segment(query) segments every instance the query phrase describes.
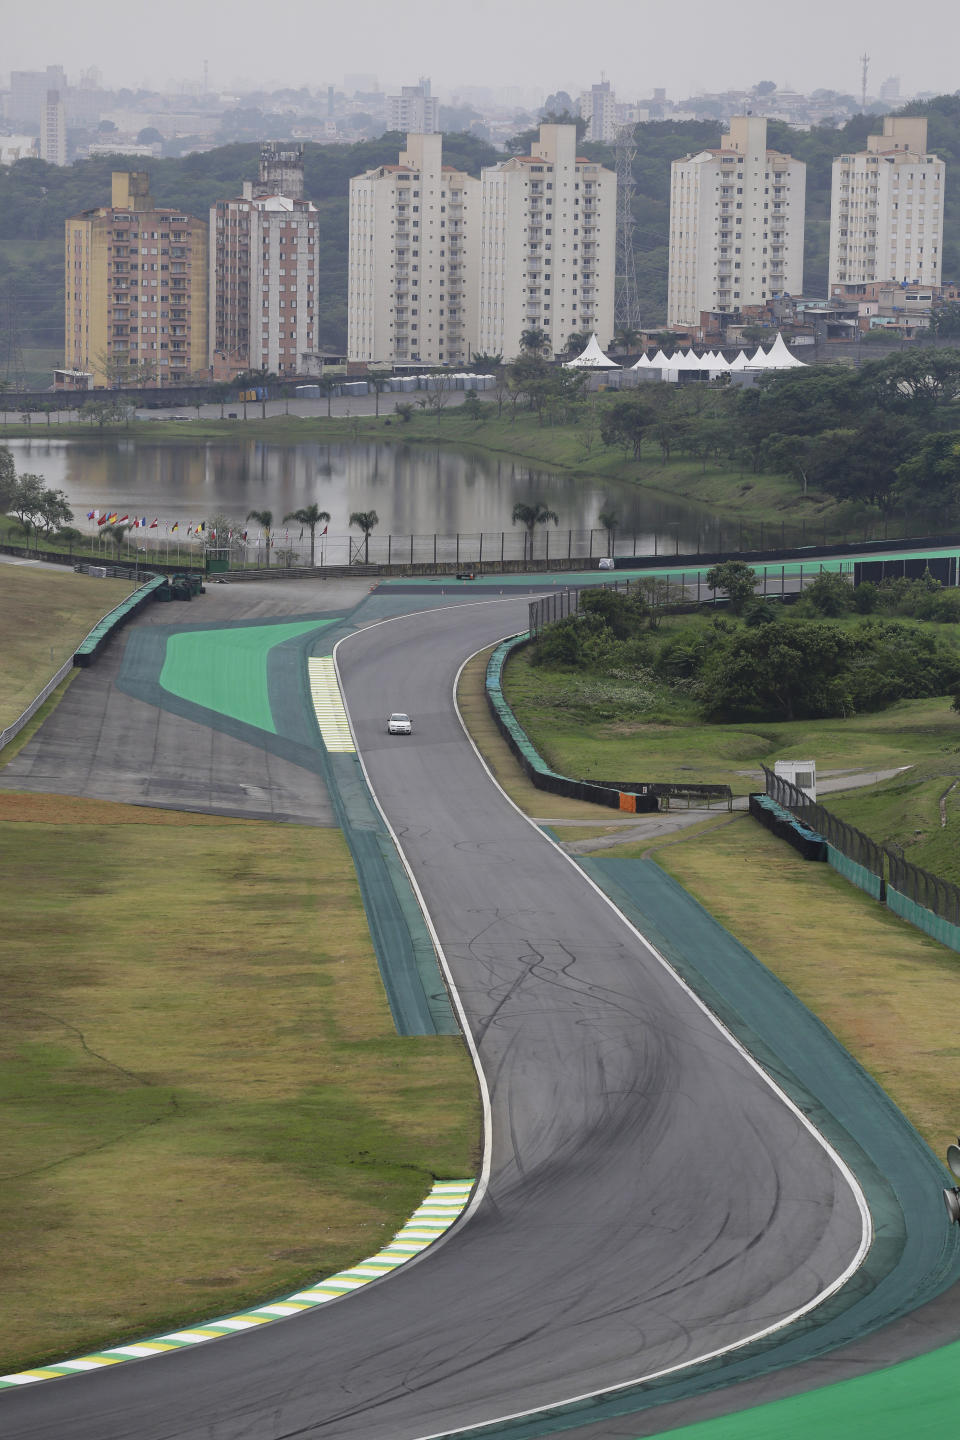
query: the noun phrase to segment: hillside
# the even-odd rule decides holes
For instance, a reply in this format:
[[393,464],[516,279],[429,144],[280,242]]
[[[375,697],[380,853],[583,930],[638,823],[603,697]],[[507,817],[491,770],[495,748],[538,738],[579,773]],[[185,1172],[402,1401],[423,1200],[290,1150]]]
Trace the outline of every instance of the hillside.
[[[68,216],[109,200],[112,161],[102,157],[60,169],[34,159],[0,170],[0,367],[5,366],[11,324],[16,324],[28,367],[45,380],[62,347],[63,283],[63,222]],[[666,312],[670,172],[671,160],[719,142],[719,123],[666,121],[637,126],[635,229],[636,267],[643,324],[663,323]],[[305,190],[320,212],[323,263],[318,310],[321,345],[342,349],[346,338],[347,208],[349,178],[369,167],[395,159],[404,137],[389,134],[353,145],[306,145]],[[831,163],[845,149],[862,148],[867,134],[879,123],[876,117],[859,116],[842,127],[822,126],[801,132],[771,121],[769,143],[805,161],[808,167],[805,290],[810,295],[826,291]],[[253,143],[235,144],[184,157],[150,162],[151,190],[158,201],[202,216],[216,199],[236,193],[243,180],[256,174],[258,147]],[[960,93],[909,106],[904,113],[928,115],[931,149],[947,162],[943,277],[960,279],[960,183]],[[500,157],[492,147],[468,134],[447,134],[444,159],[474,174]],[[615,155],[609,146],[585,145],[585,153],[613,168]],[[31,351],[38,355],[36,367],[30,364]]]

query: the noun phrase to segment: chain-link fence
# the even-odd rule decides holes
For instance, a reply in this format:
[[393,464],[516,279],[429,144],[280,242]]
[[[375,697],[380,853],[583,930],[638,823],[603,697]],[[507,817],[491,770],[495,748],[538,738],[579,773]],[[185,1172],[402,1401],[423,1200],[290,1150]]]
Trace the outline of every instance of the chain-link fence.
[[916,904],[930,911],[955,926],[960,926],[960,887],[926,871],[890,849],[884,849],[889,885]]
[[810,829],[818,832],[840,853],[880,878],[884,875],[882,848],[873,840],[854,827],[841,820],[822,806],[812,801],[804,791],[763,765],[766,793]]

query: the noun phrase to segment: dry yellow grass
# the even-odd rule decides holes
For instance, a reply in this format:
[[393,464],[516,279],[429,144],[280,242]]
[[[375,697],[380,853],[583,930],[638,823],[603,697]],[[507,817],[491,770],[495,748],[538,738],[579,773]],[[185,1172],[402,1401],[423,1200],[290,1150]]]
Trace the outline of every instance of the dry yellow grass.
[[[0,941],[0,1097],[4,1136],[0,1182],[6,1236],[0,1251],[0,1370],[198,1319],[285,1292],[373,1253],[419,1202],[435,1176],[470,1175],[480,1132],[474,1074],[458,1037],[407,1039],[396,1036],[376,965],[350,854],[339,831],[218,820],[54,797],[1,796],[6,903]],[[41,820],[22,818],[34,802]]]
[[41,569],[0,563],[0,640],[3,664],[0,668],[0,729],[16,720],[102,616],[133,591],[129,581],[95,579],[67,568]]

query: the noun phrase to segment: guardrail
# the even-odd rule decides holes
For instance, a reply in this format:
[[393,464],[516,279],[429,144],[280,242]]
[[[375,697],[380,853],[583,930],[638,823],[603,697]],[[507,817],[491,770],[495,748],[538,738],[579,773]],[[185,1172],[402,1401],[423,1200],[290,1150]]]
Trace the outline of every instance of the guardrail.
[[50,695],[62,682],[74,667],[74,658],[72,654],[69,659],[60,667],[26,709],[16,720],[0,732],[0,751],[13,740],[33,717]]
[[[820,805],[813,802],[802,790],[763,766],[767,796],[804,825],[819,832],[827,842],[827,858],[832,868],[903,918],[954,950],[960,951],[960,887],[915,865],[890,848],[882,846]],[[752,802],[756,797],[751,797],[751,813],[758,814]]]

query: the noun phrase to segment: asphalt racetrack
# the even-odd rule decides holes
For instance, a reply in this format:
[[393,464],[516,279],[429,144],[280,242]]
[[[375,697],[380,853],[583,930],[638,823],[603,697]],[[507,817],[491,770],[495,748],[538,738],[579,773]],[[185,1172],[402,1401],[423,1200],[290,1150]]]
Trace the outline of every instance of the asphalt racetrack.
[[[823,1141],[577,868],[496,790],[460,727],[451,692],[460,663],[472,652],[526,626],[527,597],[496,600],[466,592],[466,603],[369,626],[342,642],[338,655],[346,701],[372,786],[416,876],[478,1049],[492,1117],[487,1189],[475,1213],[432,1253],[351,1297],[230,1340],[0,1396],[0,1434],[15,1440],[280,1440],[292,1436],[414,1440],[535,1410],[681,1367],[782,1325],[856,1268],[868,1237],[860,1193]],[[73,734],[58,710],[40,733],[63,778],[48,770],[38,787],[84,794],[97,735],[75,723],[85,695],[108,690],[124,748],[123,774],[149,776],[157,758],[158,717],[153,707],[113,691],[108,669],[93,668],[72,685]],[[322,607],[312,586],[279,587],[289,615]],[[414,716],[412,737],[387,737],[385,715],[398,708]],[[203,621],[248,603],[239,585],[213,602]],[[238,749],[224,749],[233,784],[244,764]],[[204,752],[215,801],[217,750]],[[318,823],[329,823],[326,797],[315,788]],[[271,813],[259,785],[250,811]],[[296,774],[283,772],[284,796],[296,793]],[[631,1434],[628,1419],[610,1434]]]

